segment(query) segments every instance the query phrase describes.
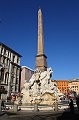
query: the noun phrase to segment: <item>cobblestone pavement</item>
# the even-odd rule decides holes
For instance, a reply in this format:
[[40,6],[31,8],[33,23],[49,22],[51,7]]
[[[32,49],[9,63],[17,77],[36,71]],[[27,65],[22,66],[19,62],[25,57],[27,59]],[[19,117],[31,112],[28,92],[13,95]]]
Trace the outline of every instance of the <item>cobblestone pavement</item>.
[[73,114],[72,112],[71,114],[71,111],[69,110],[67,110],[63,112],[51,112],[53,111],[49,112],[51,111],[45,112],[46,111],[40,112],[26,112],[20,111],[16,113],[12,112],[7,112],[4,114],[0,116],[0,120],[79,120],[79,113],[76,109]]
[[56,112],[58,113],[54,112],[49,112],[51,111],[47,112],[19,112],[15,113],[9,112],[5,114],[2,116],[0,116],[0,120],[56,120],[57,115],[58,116],[61,116],[61,112]]
[[75,110],[73,113],[69,110],[68,110],[64,112],[63,113],[60,120],[79,120],[79,111]]

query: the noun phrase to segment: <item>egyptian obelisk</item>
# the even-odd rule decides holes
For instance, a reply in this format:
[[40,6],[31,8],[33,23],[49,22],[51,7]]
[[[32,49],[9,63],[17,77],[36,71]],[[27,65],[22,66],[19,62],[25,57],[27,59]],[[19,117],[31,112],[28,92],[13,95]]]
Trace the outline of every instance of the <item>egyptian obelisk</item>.
[[37,68],[42,71],[46,71],[47,69],[47,63],[46,59],[47,59],[46,55],[44,53],[44,40],[43,27],[42,16],[42,12],[40,8],[38,11],[38,49],[36,59],[36,68]]

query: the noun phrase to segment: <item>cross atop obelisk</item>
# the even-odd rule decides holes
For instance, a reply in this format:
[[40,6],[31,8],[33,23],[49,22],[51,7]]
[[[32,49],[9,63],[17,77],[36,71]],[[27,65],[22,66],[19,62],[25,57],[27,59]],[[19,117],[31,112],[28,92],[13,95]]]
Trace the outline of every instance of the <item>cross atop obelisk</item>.
[[36,58],[36,68],[37,68],[42,71],[48,70],[47,69],[47,63],[46,58],[47,58],[45,54],[44,53],[44,41],[43,28],[42,16],[42,12],[40,8],[38,11],[38,50]]

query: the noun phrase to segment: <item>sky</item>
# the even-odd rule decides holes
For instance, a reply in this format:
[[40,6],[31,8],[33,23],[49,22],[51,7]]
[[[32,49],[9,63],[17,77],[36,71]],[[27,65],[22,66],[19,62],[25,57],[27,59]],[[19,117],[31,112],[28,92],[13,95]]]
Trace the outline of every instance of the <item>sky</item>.
[[45,54],[47,57],[47,61],[48,67],[51,67],[53,71],[52,79],[60,80],[63,79],[63,80],[70,79],[79,78],[79,0],[0,0],[0,41],[17,52],[22,55],[21,60],[21,66],[27,66],[31,68],[31,69],[35,69],[35,64],[37,52],[37,33],[38,27],[37,29],[38,23],[38,19],[37,21],[38,15],[38,9],[41,8],[43,16],[43,20],[44,38],[44,48]]

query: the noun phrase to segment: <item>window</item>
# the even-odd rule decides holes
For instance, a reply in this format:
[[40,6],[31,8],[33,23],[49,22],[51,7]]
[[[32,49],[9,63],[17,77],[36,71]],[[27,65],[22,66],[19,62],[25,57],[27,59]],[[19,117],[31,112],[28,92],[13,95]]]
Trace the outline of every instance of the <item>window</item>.
[[17,57],[17,64],[19,64],[19,57]]
[[4,69],[2,67],[1,72],[1,81],[3,81],[4,77]]
[[8,71],[5,75],[5,83],[8,84],[8,79],[9,75]]
[[15,62],[15,56],[13,54],[13,62]]
[[4,49],[4,55],[6,55],[6,49]]
[[11,93],[13,90],[13,86],[11,86]]
[[3,57],[3,64],[5,64],[5,57]]
[[15,86],[15,91],[17,91],[17,86]]
[[9,50],[8,52],[8,58],[9,56]]
[[1,50],[1,55],[3,52],[3,47]]

